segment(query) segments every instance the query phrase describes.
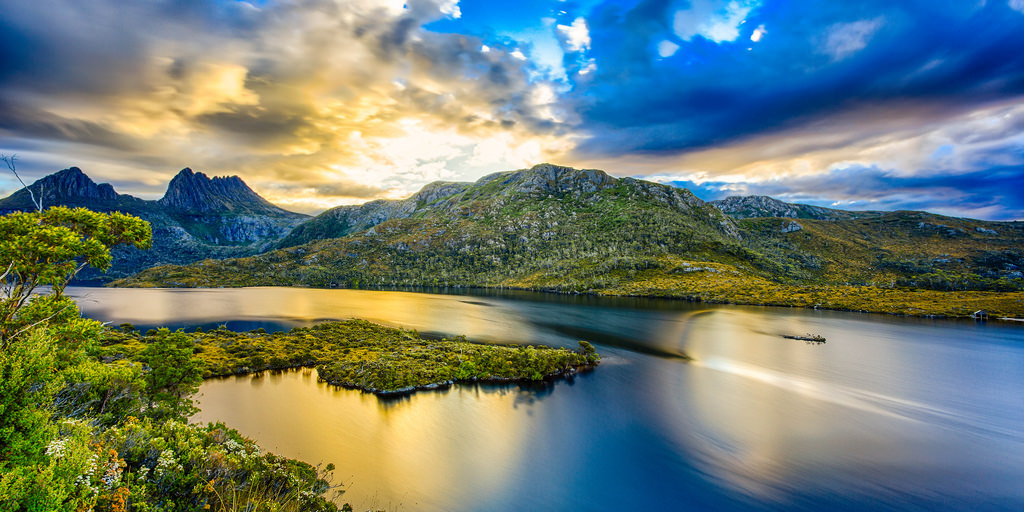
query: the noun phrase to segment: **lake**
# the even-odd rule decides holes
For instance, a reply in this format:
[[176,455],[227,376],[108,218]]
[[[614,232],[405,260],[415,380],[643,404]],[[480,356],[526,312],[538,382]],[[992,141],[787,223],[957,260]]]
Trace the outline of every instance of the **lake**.
[[[432,335],[465,335],[476,341],[574,347],[579,339],[593,341],[604,360],[595,371],[536,387],[459,385],[391,400],[318,383],[313,369],[206,381],[200,389],[198,422],[223,421],[273,452],[314,463],[336,463],[336,478],[347,491],[340,502],[351,502],[357,510],[374,509],[427,511],[773,509],[812,510],[1024,510],[1024,325],[904,318],[842,312],[695,304],[678,301],[462,291],[458,294],[286,288],[208,289],[195,290],[68,288],[87,316],[108,322],[153,326],[283,329],[327,319],[363,318]],[[813,344],[781,337],[810,333],[826,336],[827,344]]]

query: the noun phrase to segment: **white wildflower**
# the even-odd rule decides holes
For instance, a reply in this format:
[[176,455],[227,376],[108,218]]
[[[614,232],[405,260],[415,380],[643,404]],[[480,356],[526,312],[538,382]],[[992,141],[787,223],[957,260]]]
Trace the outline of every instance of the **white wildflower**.
[[66,455],[67,447],[67,439],[55,439],[49,443],[46,449],[45,455],[56,458],[61,458]]

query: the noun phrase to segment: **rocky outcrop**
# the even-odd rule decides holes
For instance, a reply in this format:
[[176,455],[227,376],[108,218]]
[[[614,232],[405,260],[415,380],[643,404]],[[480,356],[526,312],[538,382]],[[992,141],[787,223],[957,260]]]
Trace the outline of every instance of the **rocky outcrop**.
[[482,189],[489,184],[493,184],[510,194],[518,193],[536,196],[574,194],[572,195],[590,194],[603,189],[614,187],[618,180],[599,170],[580,170],[569,167],[546,164],[539,164],[529,169],[494,173],[486,176],[475,182],[475,186]]
[[803,226],[795,221],[790,221],[788,222],[784,222],[780,230],[781,233],[789,233],[799,231],[803,229]]

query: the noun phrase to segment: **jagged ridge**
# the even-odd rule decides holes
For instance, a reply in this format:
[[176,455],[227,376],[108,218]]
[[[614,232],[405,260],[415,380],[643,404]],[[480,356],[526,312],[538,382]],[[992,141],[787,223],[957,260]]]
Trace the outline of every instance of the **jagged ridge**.
[[210,178],[203,172],[195,172],[190,168],[184,168],[170,182],[164,196],[157,203],[184,213],[194,214],[217,213],[257,213],[288,216],[296,215],[272,204],[256,193],[239,176],[227,176]]
[[106,205],[117,202],[120,197],[109,183],[97,184],[77,167],[72,167],[62,170],[33,182],[29,187],[33,194],[24,188],[17,191],[10,196],[0,200],[0,210],[13,211],[33,210],[32,195],[38,200],[41,198],[44,207],[55,205],[78,206],[84,206],[88,204],[99,203]]
[[[80,277],[86,280],[123,277],[154,265],[188,263],[202,259],[247,256],[263,249],[309,217],[284,210],[268,202],[253,191],[238,177],[209,179],[205,174],[184,169],[172,181],[164,198],[158,201],[142,200],[126,194],[118,194],[110,184],[97,184],[76,166],[38,179],[28,187],[36,194],[42,191],[44,207],[53,206],[83,207],[98,211],[118,211],[135,215],[151,223],[154,235],[154,247],[147,251],[120,248],[115,250],[112,268],[105,276],[88,268]],[[0,201],[0,213],[15,211],[30,211],[36,209],[27,190],[23,189]]]

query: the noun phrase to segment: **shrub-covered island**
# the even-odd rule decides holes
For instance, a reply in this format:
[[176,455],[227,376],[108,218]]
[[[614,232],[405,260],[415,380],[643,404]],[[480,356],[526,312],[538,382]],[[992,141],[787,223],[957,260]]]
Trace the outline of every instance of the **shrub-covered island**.
[[142,360],[149,346],[157,339],[174,338],[194,346],[206,377],[236,375],[275,369],[315,367],[320,379],[334,385],[355,388],[381,395],[404,393],[452,384],[457,381],[509,382],[516,381],[534,381],[571,374],[599,363],[600,357],[590,343],[580,340],[578,350],[537,346],[504,346],[467,342],[465,338],[436,340],[423,338],[414,331],[386,327],[363,320],[349,320],[296,328],[288,332],[267,333],[260,329],[249,332],[235,332],[220,328],[206,332],[187,333],[152,330],[143,335],[127,324],[112,331],[99,352],[105,360],[128,359]]

